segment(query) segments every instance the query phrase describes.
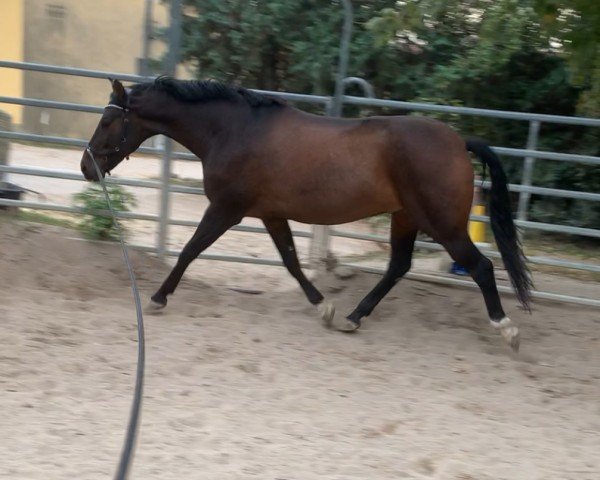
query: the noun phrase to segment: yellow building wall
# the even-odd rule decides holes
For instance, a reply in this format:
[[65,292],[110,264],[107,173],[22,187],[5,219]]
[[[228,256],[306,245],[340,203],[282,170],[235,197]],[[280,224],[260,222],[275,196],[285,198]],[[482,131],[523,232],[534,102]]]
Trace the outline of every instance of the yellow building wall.
[[[0,59],[8,61],[23,61],[24,39],[24,19],[23,21],[24,9],[23,0],[0,0]],[[0,96],[23,97],[23,72],[19,70],[15,69],[0,68]],[[18,105],[4,104],[0,104],[0,109],[10,115],[14,124],[22,124],[22,119],[23,107]]]
[[[143,53],[144,25],[146,0],[24,0],[25,13],[24,48],[24,59],[28,62],[130,74],[138,73],[138,61]],[[24,97],[102,106],[107,103],[111,90],[108,80],[28,71],[24,73]],[[97,114],[28,107],[23,113],[23,130],[30,133],[88,139],[94,131],[99,119]],[[153,0],[152,10],[155,28],[168,22],[168,4],[163,4],[161,0]],[[155,41],[151,43],[151,58],[160,58],[161,42]]]
[[[0,0],[0,60],[19,61],[124,73],[138,73],[138,59],[142,56],[144,23],[145,0]],[[96,79],[4,68],[0,68],[0,96],[25,97],[37,99],[61,101],[102,106],[108,99],[111,90],[107,79]],[[88,138],[93,132],[98,121],[97,114],[67,111],[37,107],[27,107],[0,103],[0,110],[9,114],[23,132],[47,135],[68,136],[74,138]],[[152,0],[152,8],[154,28],[168,26],[170,8],[160,0]],[[150,43],[151,58],[160,58],[166,49],[160,40]],[[190,75],[185,71],[177,71],[183,78]]]
[[[24,58],[29,62],[122,73],[137,73],[137,59],[142,52],[144,9],[145,0],[25,0]],[[29,71],[24,73],[24,96],[31,98],[103,106],[107,103],[111,88],[107,80]],[[23,129],[29,133],[85,139],[90,138],[100,118],[95,114],[40,108],[26,108],[24,112]]]

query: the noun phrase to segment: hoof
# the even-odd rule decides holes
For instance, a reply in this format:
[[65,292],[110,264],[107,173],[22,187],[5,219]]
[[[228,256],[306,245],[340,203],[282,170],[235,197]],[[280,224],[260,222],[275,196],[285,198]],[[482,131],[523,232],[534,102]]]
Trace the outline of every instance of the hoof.
[[513,351],[518,352],[520,345],[520,336],[518,327],[512,323],[512,322],[508,317],[504,317],[503,319],[497,322],[495,321],[491,321],[492,326],[496,329],[500,330],[502,336],[506,343],[511,347]]
[[518,328],[515,326],[505,328],[501,329],[501,333],[505,341],[509,344],[513,351],[518,352],[520,345],[520,336]]
[[147,305],[144,310],[144,312],[150,315],[157,314],[163,310],[165,308],[166,304],[167,303],[163,304],[157,302],[153,300],[150,300],[150,301]]
[[331,302],[326,301],[322,301],[322,302],[316,306],[321,317],[322,322],[325,328],[331,329],[333,325],[333,320],[335,313],[335,308]]
[[361,325],[360,323],[355,323],[354,321],[347,319],[345,319],[343,323],[343,324],[338,327],[337,326],[338,331],[345,333],[352,333],[359,329]]

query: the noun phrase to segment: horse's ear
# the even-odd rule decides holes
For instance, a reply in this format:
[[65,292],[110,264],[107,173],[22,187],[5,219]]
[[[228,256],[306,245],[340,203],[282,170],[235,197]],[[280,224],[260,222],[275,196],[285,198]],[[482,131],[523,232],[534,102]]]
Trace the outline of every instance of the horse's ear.
[[109,79],[111,82],[113,90],[114,99],[120,103],[124,105],[127,103],[127,94],[124,87],[120,81],[115,79]]

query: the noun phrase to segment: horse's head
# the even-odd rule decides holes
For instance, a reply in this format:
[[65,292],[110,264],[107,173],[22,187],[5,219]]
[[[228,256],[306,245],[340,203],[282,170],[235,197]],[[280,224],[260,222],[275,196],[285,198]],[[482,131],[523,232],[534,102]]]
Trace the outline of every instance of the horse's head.
[[94,158],[103,177],[119,164],[124,158],[128,158],[129,154],[136,150],[145,138],[138,118],[135,111],[130,110],[130,105],[128,93],[119,81],[109,79],[112,84],[113,91],[111,95],[109,104],[105,107],[102,117],[82,157],[81,164],[81,171],[86,179],[92,181],[99,180],[93,161]]

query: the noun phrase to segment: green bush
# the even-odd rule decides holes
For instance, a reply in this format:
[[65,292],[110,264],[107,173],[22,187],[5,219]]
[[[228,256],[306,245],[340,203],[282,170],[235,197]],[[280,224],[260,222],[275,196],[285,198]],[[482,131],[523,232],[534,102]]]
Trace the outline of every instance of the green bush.
[[[94,184],[89,186],[83,191],[74,195],[75,204],[84,208],[85,212],[85,218],[80,222],[79,227],[86,237],[94,239],[111,240],[116,240],[118,237],[118,231],[115,222],[109,213],[100,213],[108,210],[108,205],[101,185]],[[130,207],[136,206],[136,202],[134,196],[121,187],[116,185],[109,185],[107,188],[113,209],[118,212],[125,212],[130,211]]]

